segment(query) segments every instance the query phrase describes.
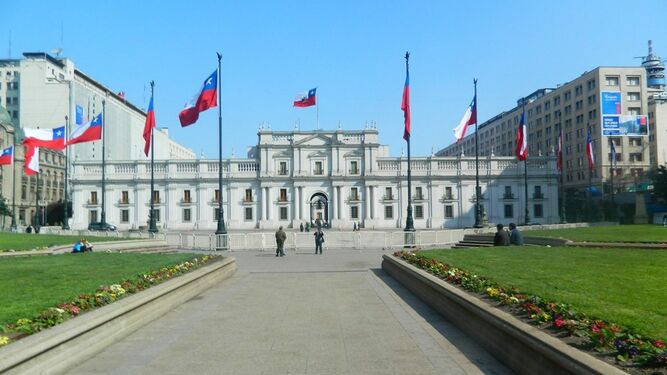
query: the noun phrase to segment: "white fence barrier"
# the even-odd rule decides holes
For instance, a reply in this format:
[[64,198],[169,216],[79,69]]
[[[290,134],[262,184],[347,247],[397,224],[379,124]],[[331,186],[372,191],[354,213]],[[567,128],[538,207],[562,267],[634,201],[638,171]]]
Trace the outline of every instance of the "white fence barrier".
[[[409,247],[431,247],[451,245],[462,239],[464,234],[464,230],[441,230],[437,231],[418,231],[414,232],[392,231],[354,231],[350,232],[340,231],[325,231],[325,241],[323,245],[324,249],[397,249]],[[193,233],[166,233],[166,239],[170,245],[182,249],[214,251],[219,250],[229,250],[233,251],[246,250],[276,251],[275,232],[244,232],[242,233],[231,233],[224,235]],[[286,249],[299,252],[314,251],[315,246],[314,237],[314,232],[287,232]]]

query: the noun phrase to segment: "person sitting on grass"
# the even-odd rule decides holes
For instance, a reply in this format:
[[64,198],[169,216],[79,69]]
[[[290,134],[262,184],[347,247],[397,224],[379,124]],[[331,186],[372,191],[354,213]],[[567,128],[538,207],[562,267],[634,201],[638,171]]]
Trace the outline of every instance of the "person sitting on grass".
[[93,247],[92,245],[87,239],[83,238],[82,237],[81,243],[83,246],[83,251],[86,252],[91,252],[93,251]]
[[82,242],[83,241],[79,240],[73,246],[72,252],[70,253],[79,253],[83,252],[85,247]]
[[511,245],[515,245],[522,246],[524,243],[522,234],[518,229],[515,223],[511,223],[509,224],[510,236],[510,243]]
[[503,228],[503,224],[497,224],[497,232],[495,233],[494,240],[494,246],[508,246],[510,245],[510,241],[508,233]]

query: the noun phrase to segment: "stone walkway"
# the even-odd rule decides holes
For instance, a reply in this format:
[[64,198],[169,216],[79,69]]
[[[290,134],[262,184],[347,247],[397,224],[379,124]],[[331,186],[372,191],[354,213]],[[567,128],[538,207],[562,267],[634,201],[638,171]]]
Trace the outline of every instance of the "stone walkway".
[[271,253],[254,251],[229,253],[237,259],[238,271],[234,277],[207,291],[122,340],[67,373],[72,374],[413,374],[504,374],[511,373],[480,347],[422,303],[380,269],[382,251],[331,250],[322,255],[289,252],[287,257],[277,258]]

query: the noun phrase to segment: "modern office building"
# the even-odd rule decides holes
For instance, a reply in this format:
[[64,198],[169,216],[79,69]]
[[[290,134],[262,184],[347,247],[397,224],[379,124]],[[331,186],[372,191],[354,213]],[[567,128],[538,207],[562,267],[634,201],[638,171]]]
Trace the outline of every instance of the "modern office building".
[[[0,142],[0,149],[12,144],[13,136],[7,135],[16,132],[20,139],[21,128],[53,128],[65,125],[67,116],[70,120],[70,133],[76,126],[77,117],[84,123],[105,108],[106,159],[111,160],[138,160],[145,159],[143,152],[144,141],[142,135],[145,118],[144,110],[127,101],[123,95],[115,92],[75,67],[74,61],[64,58],[58,58],[42,52],[23,54],[23,58],[0,60],[0,105],[5,107],[11,123],[4,121]],[[31,195],[35,190],[36,178],[23,175],[23,147],[19,145],[16,149],[17,175],[13,179],[7,167],[3,168],[2,194],[6,199],[11,196],[13,183],[17,185],[17,211],[15,215],[20,224],[32,224],[32,213],[35,209],[35,199]],[[45,178],[40,178],[41,197],[47,197],[46,204],[63,200],[65,157],[62,151],[47,151],[40,154],[42,168],[54,168],[41,171]],[[168,147],[155,147],[156,159],[194,159],[194,153],[170,139],[165,128],[155,132],[155,144],[168,144]],[[69,160],[101,161],[101,141],[73,145],[68,148]],[[27,195],[21,192],[22,187],[27,186]]]
[[[218,189],[218,160],[160,160],[155,163],[155,191],[150,192],[150,162],[111,160],[106,169],[106,219],[123,230],[146,229],[151,197],[154,201],[158,226],[163,230],[216,230],[219,199],[223,200],[225,223],[230,230],[269,229],[274,230],[279,226],[298,228],[301,223],[314,223],[318,220],[331,227],[351,230],[355,222],[366,228],[400,229],[405,226],[408,195],[407,188],[407,159],[403,157],[389,157],[387,146],[379,145],[378,132],[374,127],[359,131],[275,131],[259,129],[258,143],[250,149],[246,158],[224,160],[223,169],[224,178],[222,193]],[[471,227],[475,220],[475,157],[412,157],[412,190],[414,224],[417,229]],[[523,167],[512,157],[491,156],[480,159],[481,204],[487,221],[494,223],[523,222],[525,209]],[[528,202],[531,222],[554,223],[559,222],[557,200],[558,178],[554,157],[531,157],[528,167],[530,172]],[[83,229],[101,217],[101,166],[99,162],[77,160],[73,167],[73,194],[74,216],[73,229]]]

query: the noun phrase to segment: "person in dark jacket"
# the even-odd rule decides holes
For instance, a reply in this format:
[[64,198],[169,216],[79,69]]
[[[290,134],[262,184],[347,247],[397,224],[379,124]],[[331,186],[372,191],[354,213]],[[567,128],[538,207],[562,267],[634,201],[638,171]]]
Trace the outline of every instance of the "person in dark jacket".
[[319,254],[322,254],[322,245],[324,242],[324,235],[321,229],[322,228],[318,228],[316,232],[314,233],[315,241],[315,246],[316,246],[315,250],[315,254],[318,254],[318,250],[319,250]]
[[277,248],[276,251],[276,257],[285,255],[284,250],[284,243],[287,237],[285,231],[284,233],[283,228],[284,227],[280,226],[278,231],[275,234]]
[[503,224],[497,224],[497,232],[495,233],[494,240],[494,246],[509,246],[510,244],[510,239],[508,233],[503,228]]
[[511,245],[515,245],[522,246],[524,243],[522,234],[514,223],[510,223],[509,225],[510,235],[510,243]]

